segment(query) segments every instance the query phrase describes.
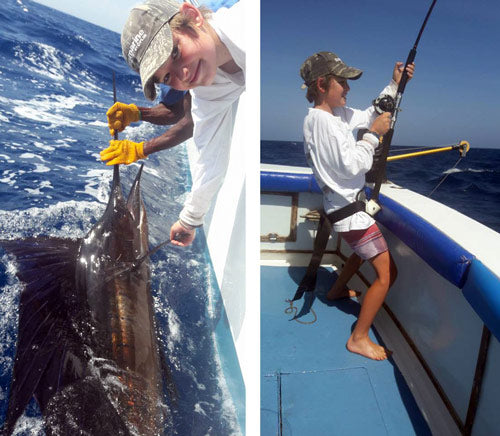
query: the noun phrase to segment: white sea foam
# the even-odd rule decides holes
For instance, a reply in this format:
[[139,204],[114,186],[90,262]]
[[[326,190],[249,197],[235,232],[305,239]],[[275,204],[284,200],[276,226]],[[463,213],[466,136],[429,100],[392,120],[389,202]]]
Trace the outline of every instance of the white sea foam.
[[196,413],[198,413],[202,415],[207,416],[207,414],[203,408],[203,404],[210,406],[210,404],[205,402],[201,402],[203,403],[196,403],[194,407],[195,414]]
[[87,72],[85,71],[80,71],[77,77],[71,76],[69,78],[69,83],[74,87],[83,91],[92,93],[97,94],[102,92],[102,88],[96,85],[96,78]]
[[35,141],[34,143],[35,147],[42,149],[46,151],[54,151],[55,149],[55,147],[38,142]]
[[16,46],[15,56],[19,58],[22,66],[33,72],[44,76],[54,81],[62,82],[72,69],[71,63],[72,59],[71,55],[66,54],[52,46],[39,42],[33,42],[35,49],[27,53],[26,54],[20,46]]
[[0,178],[0,183],[4,183],[9,185],[11,186],[15,186],[16,182],[16,178],[26,173],[26,171],[22,170],[14,171],[10,169],[8,169],[3,171],[2,176],[4,177]]
[[17,0],[18,5],[20,5],[22,10],[25,12],[29,12],[29,9],[23,4],[21,0]]
[[80,35],[76,35],[76,39],[77,39],[89,45],[91,45],[90,43],[84,36]]
[[[32,172],[39,173],[45,173],[51,171],[51,169],[47,166],[41,163],[34,163],[35,167],[36,168],[32,170]],[[33,153],[27,152],[26,153],[22,153],[19,157],[25,159],[37,159],[45,163],[46,161],[44,160],[42,156]]]
[[[146,166],[143,167],[143,172],[154,176],[161,179],[164,177],[157,168],[150,167],[146,165]],[[131,164],[130,163],[129,167],[137,167],[137,170],[141,165],[141,163],[137,162],[135,162]]]
[[5,116],[1,114],[0,115],[0,121],[5,122],[9,122],[9,118],[8,118]]
[[148,138],[156,135],[158,130],[156,126],[155,126],[150,123],[142,123],[135,125],[137,124],[130,125],[124,130],[125,138],[134,141],[141,141],[145,139],[143,138]]
[[37,158],[43,161],[44,161],[42,157],[33,153],[26,152],[28,153],[23,153],[18,157],[25,159],[32,159]]
[[169,348],[172,350],[175,345],[175,342],[180,342],[182,337],[181,330],[181,323],[176,313],[171,309],[168,312],[168,317],[169,339]]
[[28,236],[36,236],[45,235],[57,237],[66,237],[76,238],[84,236],[87,233],[95,219],[101,215],[105,206],[97,202],[78,201],[70,200],[72,201],[62,202],[43,208],[34,207],[23,210],[11,211],[0,210],[0,238],[9,239],[13,239],[22,238]]
[[56,167],[64,170],[65,171],[69,171],[69,172],[77,169],[77,167],[72,165],[56,165]]
[[218,346],[215,333],[212,333],[212,338],[214,345],[217,350],[215,354],[215,361],[217,368],[217,373],[221,375],[217,379],[220,388],[222,393],[222,405],[223,403],[222,412],[224,417],[231,426],[232,428],[232,432],[231,436],[241,436],[242,434],[238,424],[237,415],[236,409],[225,378],[223,375],[222,365],[220,359],[220,351],[218,350]]
[[45,434],[43,429],[44,425],[42,417],[29,417],[24,413],[18,420],[14,431],[12,436],[23,436],[28,434],[31,436],[41,436]]
[[108,124],[105,122],[97,120],[87,123],[88,125],[93,126],[104,127],[108,127]]
[[41,191],[46,188],[49,189],[54,189],[50,181],[42,181],[39,187],[32,189],[34,188],[25,188],[24,190],[31,194],[32,195],[45,195],[45,193]]
[[0,183],[9,184],[7,185],[14,186],[15,184],[15,179],[16,175],[15,173],[12,173],[8,174],[4,177],[0,178]]
[[75,191],[78,193],[84,193],[91,196],[95,198],[102,203],[107,203],[109,195],[110,187],[110,182],[112,179],[112,172],[107,169],[92,169],[85,174],[78,177],[88,178],[88,180],[83,191]]
[[71,148],[71,145],[68,143],[73,143],[77,142],[77,140],[73,138],[64,138],[66,139],[61,139],[55,140],[55,143],[54,143],[57,148]]
[[476,169],[472,168],[462,169],[456,168],[452,168],[443,172],[442,174],[449,174],[466,172],[479,173],[483,173],[494,172],[494,170],[490,169]]
[[36,189],[28,188],[23,189],[31,195],[37,196],[38,195],[43,195],[43,194],[40,189],[41,188],[34,188]]
[[59,126],[81,126],[85,124],[81,121],[75,119],[71,116],[72,110],[78,105],[85,105],[89,101],[85,97],[78,95],[69,96],[55,95],[42,95],[28,101],[16,100],[10,100],[10,106],[14,112],[23,117],[35,121],[40,122],[49,123],[49,126],[42,126],[47,129],[52,129]]
[[35,169],[31,172],[39,173],[43,173],[50,172],[51,170],[50,168],[42,164],[35,164]]

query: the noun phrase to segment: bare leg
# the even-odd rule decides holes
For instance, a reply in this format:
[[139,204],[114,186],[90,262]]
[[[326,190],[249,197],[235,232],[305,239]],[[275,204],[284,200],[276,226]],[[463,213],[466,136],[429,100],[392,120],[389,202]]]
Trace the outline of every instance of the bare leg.
[[385,360],[388,356],[385,348],[371,341],[368,334],[373,321],[385,298],[389,289],[396,277],[397,273],[395,265],[388,251],[387,251],[376,256],[370,260],[376,271],[377,277],[373,283],[367,291],[363,301],[360,314],[354,330],[347,343],[347,349],[352,352],[357,353],[369,358],[376,360]]
[[346,285],[359,268],[363,262],[363,261],[357,254],[353,253],[348,259],[345,264],[337,279],[333,284],[327,295],[327,300],[333,300],[341,298],[352,297],[358,296],[360,293],[353,290],[345,290]]

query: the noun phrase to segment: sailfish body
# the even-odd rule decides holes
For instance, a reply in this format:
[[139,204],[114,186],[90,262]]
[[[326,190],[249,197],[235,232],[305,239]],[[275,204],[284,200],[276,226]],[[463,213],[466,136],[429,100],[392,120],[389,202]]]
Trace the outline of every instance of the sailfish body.
[[3,434],[11,434],[18,419],[33,395],[37,401],[43,414],[47,434],[138,435],[161,435],[165,426],[164,385],[164,372],[155,327],[155,319],[150,288],[150,274],[148,262],[148,230],[146,214],[139,187],[142,166],[134,182],[127,201],[123,198],[119,180],[118,166],[115,166],[110,198],[104,214],[83,239],[35,238],[13,241],[0,240],[0,246],[15,256],[18,267],[17,276],[25,285],[20,298],[18,340],[7,413],[3,429]]

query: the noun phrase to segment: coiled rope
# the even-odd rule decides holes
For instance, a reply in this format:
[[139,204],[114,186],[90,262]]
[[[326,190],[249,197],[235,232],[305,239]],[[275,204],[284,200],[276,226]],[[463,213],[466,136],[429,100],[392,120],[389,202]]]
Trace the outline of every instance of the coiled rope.
[[298,312],[298,308],[293,306],[293,300],[288,299],[284,301],[288,303],[289,303],[290,306],[285,309],[284,312],[286,314],[293,314],[293,320],[301,324],[307,325],[315,323],[317,320],[317,316],[314,310],[315,309],[310,308],[310,312],[313,314],[314,318],[312,321],[301,321],[300,319],[296,318]]

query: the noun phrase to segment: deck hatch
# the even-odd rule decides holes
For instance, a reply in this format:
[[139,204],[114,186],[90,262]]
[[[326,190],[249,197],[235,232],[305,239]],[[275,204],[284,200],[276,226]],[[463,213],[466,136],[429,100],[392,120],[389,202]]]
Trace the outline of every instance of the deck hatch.
[[[268,415],[266,420],[271,419],[276,428],[276,434],[285,436],[298,435],[352,435],[369,434],[374,436],[388,434],[368,372],[364,367],[304,372],[280,373],[264,378],[267,391],[274,391],[273,402],[276,408],[272,411],[266,408],[262,416]],[[274,389],[269,386],[274,382]],[[275,410],[280,406],[282,410]],[[352,419],[345,418],[352,415]],[[315,420],[310,420],[313,415]]]

